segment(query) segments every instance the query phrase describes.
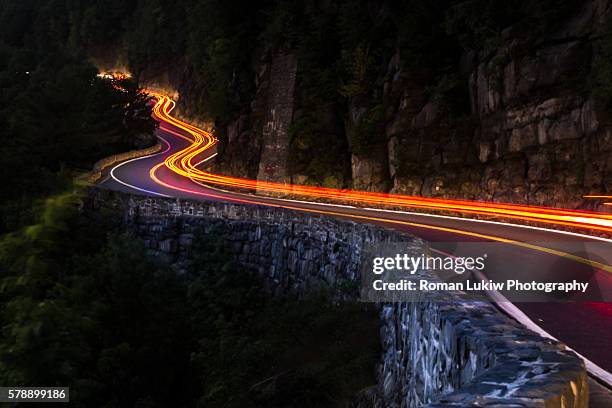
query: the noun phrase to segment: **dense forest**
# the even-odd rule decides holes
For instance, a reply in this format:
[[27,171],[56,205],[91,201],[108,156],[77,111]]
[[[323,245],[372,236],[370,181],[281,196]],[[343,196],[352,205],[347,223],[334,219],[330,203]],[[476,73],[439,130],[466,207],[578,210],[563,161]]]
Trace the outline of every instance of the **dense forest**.
[[0,91],[4,104],[0,109],[0,164],[3,170],[3,181],[0,187],[0,234],[33,221],[32,209],[39,198],[68,191],[76,172],[90,169],[94,162],[111,154],[131,149],[141,143],[152,143],[151,136],[156,124],[150,117],[148,98],[139,91],[135,83],[126,81],[122,84],[124,91],[119,91],[107,80],[97,77],[98,71],[79,47],[71,43],[68,32],[67,14],[54,2],[26,1],[3,1],[0,6]]
[[[215,121],[222,151],[228,142],[225,126],[238,118],[254,101],[258,87],[257,72],[280,50],[296,53],[298,60],[295,113],[289,130],[291,137],[289,166],[291,174],[306,174],[311,182],[334,186],[345,185],[350,178],[351,155],[366,157],[386,142],[384,129],[399,102],[400,94],[384,95],[384,83],[393,55],[398,54],[400,69],[414,77],[422,98],[434,100],[445,108],[447,127],[469,125],[468,74],[462,56],[467,50],[490,56],[501,43],[504,30],[511,26],[525,37],[537,38],[558,28],[558,23],[573,13],[581,2],[574,0],[523,1],[511,2],[494,0],[394,1],[261,1],[221,0],[165,2],[158,0],[147,0],[111,6],[106,2],[92,5],[82,12],[81,25],[74,30],[90,54],[129,68],[137,78],[154,78],[161,73],[171,73],[173,85],[180,89],[182,107],[193,117]],[[253,157],[242,155],[232,157],[230,152],[224,156],[230,168],[246,166],[245,173],[255,177]],[[367,110],[349,130],[346,118],[351,116],[351,106]],[[409,174],[415,171],[408,159],[397,162],[398,173]],[[90,34],[97,27],[106,27],[103,34]],[[603,79],[609,81],[610,72],[607,68]],[[113,44],[116,52],[109,52],[108,44]]]
[[[112,215],[88,218],[79,210],[84,198],[71,180],[104,156],[152,143],[156,123],[151,119],[149,101],[137,81],[166,75],[179,90],[185,114],[215,122],[222,150],[228,146],[228,126],[249,112],[258,91],[258,70],[279,53],[289,52],[297,57],[296,103],[290,130],[290,173],[307,176],[307,183],[350,188],[351,160],[376,157],[375,152],[388,149],[385,131],[399,105],[434,102],[441,107],[440,140],[430,149],[438,166],[454,176],[469,167],[476,174],[486,173],[473,151],[462,161],[453,162],[461,148],[443,154],[441,146],[471,146],[472,138],[462,139],[455,130],[474,127],[468,99],[469,71],[464,67],[480,57],[495,88],[501,86],[503,68],[515,55],[544,46],[537,42],[576,10],[580,0],[410,0],[406,1],[226,0],[0,0],[0,139],[0,347],[0,383],[18,385],[70,386],[74,407],[255,406],[337,406],[346,403],[357,390],[372,383],[377,350],[375,317],[354,306],[333,307],[317,296],[300,302],[263,296],[260,285],[238,267],[216,242],[221,242],[214,233],[200,235],[196,256],[185,275],[178,275],[171,266],[150,257],[144,244],[125,232]],[[573,95],[594,94],[608,111],[612,94],[612,39],[603,34],[588,68],[579,57],[569,76],[559,76]],[[408,150],[399,150],[395,167],[399,176],[434,172]],[[97,74],[100,67],[128,69],[136,80],[123,80],[119,88]],[[239,156],[221,155],[233,165],[246,163],[245,173],[253,176],[257,164],[248,143]],[[497,52],[511,30],[527,38],[505,56]],[[395,83],[402,91],[389,91],[391,64],[412,81]],[[538,94],[557,94],[550,86],[537,88]],[[523,182],[527,166],[521,161],[518,169]],[[438,133],[423,132],[422,139],[434,140]],[[569,169],[570,176],[586,172]]]
[[[180,93],[179,110],[188,118],[214,122],[219,140],[219,171],[252,178],[266,177],[262,170],[264,135],[271,67],[278,55],[291,55],[297,62],[291,122],[283,124],[290,136],[277,164],[292,182],[418,195],[489,199],[543,205],[581,206],[581,195],[604,192],[608,184],[605,151],[594,134],[534,137],[536,131],[503,119],[520,115],[521,109],[532,113],[533,128],[546,128],[550,122],[564,122],[572,109],[610,113],[612,70],[608,13],[595,3],[575,0],[515,1],[488,0],[400,1],[387,0],[295,1],[179,1],[144,0],[121,2],[93,2],[67,14],[59,12],[65,3],[54,3],[60,19],[70,14],[69,38],[103,67],[126,67],[140,80],[155,82],[159,80]],[[540,123],[535,105],[562,97],[561,107]],[[565,160],[559,150],[571,152],[572,160]],[[483,107],[491,100],[493,110]],[[557,186],[572,184],[563,191]],[[591,21],[585,8],[591,7]]]
[[170,266],[150,258],[143,243],[121,231],[104,213],[94,220],[77,214],[78,195],[67,194],[47,200],[38,223],[4,237],[0,243],[1,286],[0,295],[0,381],[4,384],[26,385],[69,386],[72,406],[147,407],[229,407],[342,406],[360,389],[375,382],[373,377],[378,347],[376,313],[364,313],[360,305],[334,306],[323,294],[300,301],[266,296],[259,281],[232,262],[214,233],[199,235],[189,270],[181,276]]
[[[179,275],[172,266],[150,257],[144,244],[124,230],[117,215],[104,213],[92,218],[81,211],[85,196],[71,180],[105,156],[150,144],[157,124],[151,118],[149,100],[134,80],[126,79],[117,84],[99,76],[94,56],[121,53],[135,70],[150,68],[158,57],[171,58],[184,49],[187,32],[179,26],[186,10],[168,3],[142,2],[15,1],[1,0],[0,5],[0,90],[4,104],[0,111],[0,162],[3,178],[0,194],[0,380],[3,385],[30,386],[70,386],[71,406],[86,407],[334,406],[345,403],[360,389],[375,382],[373,377],[377,353],[377,316],[350,305],[337,307],[318,296],[302,301],[269,298],[251,276],[239,268],[217,243],[222,241],[214,233],[200,236],[187,274]],[[154,43],[166,33],[163,45]],[[210,16],[209,11],[196,7],[200,13]]]
[[[581,2],[576,0],[517,1],[511,2],[498,0],[384,1],[343,0],[336,2],[308,0],[293,1],[195,0],[167,1],[160,0],[102,1],[85,2],[29,0],[21,2],[2,1],[2,36],[11,41],[24,37],[37,48],[36,42],[49,36],[62,47],[90,57],[100,65],[110,67],[127,67],[136,78],[152,78],[169,72],[180,91],[182,106],[194,117],[216,121],[222,149],[227,142],[225,125],[238,117],[253,101],[257,87],[256,72],[276,51],[286,49],[296,53],[298,58],[298,99],[291,130],[291,174],[307,174],[314,183],[338,184],[350,177],[350,155],[367,157],[372,149],[384,142],[384,129],[399,95],[383,96],[383,84],[389,61],[394,54],[400,55],[399,63],[415,77],[424,97],[444,104],[449,126],[459,126],[468,120],[469,101],[467,97],[468,80],[461,54],[471,50],[482,55],[491,54],[501,44],[504,30],[511,26],[525,37],[537,38],[557,28],[560,21],[574,13]],[[344,129],[348,105],[364,105],[366,111],[351,130]],[[599,64],[601,74],[593,78],[599,89],[609,89],[612,71],[607,64]],[[415,170],[402,160],[397,171],[409,174]],[[249,162],[250,157],[240,157],[233,161]]]
[[[290,173],[307,175],[311,183],[345,186],[351,177],[351,156],[367,157],[387,143],[385,128],[394,118],[405,92],[410,92],[414,110],[429,100],[441,107],[440,127],[451,128],[454,134],[473,127],[468,92],[468,67],[474,60],[489,61],[488,76],[493,80],[502,81],[500,70],[511,60],[538,49],[544,45],[541,40],[578,12],[583,2],[575,0],[518,1],[512,2],[498,0],[384,1],[343,0],[335,2],[308,0],[293,1],[195,0],[165,1],[161,0],[99,1],[88,2],[31,0],[20,2],[4,0],[1,13],[4,55],[10,54],[10,47],[25,41],[37,52],[55,52],[47,49],[50,38],[59,52],[88,57],[101,67],[129,69],[136,78],[150,79],[169,74],[173,86],[180,90],[180,108],[194,118],[215,121],[221,144],[221,157],[230,168],[245,165],[245,173],[254,176],[256,160],[249,156],[222,154],[228,142],[227,125],[238,120],[254,101],[258,87],[258,70],[280,50],[294,53],[298,59],[295,109],[290,131]],[[574,84],[575,93],[594,93],[608,104],[612,79],[609,39],[603,39],[604,46],[598,48],[595,62],[584,56],[580,83]],[[396,167],[399,176],[423,176],[411,161],[413,152],[400,150],[389,165]],[[390,65],[397,65],[408,81],[400,84],[399,90],[388,91]],[[40,54],[10,58],[16,66],[28,70],[28,57],[42,63]],[[517,32],[519,46],[509,49],[509,55],[497,52]],[[346,118],[365,110],[353,124]],[[462,166],[473,165],[474,157],[468,157]],[[572,84],[575,78],[567,77],[567,83]]]

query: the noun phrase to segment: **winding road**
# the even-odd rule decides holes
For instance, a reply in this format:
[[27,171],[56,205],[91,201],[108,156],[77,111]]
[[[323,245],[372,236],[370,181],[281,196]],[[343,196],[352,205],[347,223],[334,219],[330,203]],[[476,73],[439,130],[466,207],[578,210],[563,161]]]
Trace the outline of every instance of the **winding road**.
[[[600,381],[612,385],[612,244],[612,240],[600,237],[556,230],[555,226],[571,226],[612,235],[612,214],[474,201],[434,199],[273,183],[219,175],[206,170],[206,165],[216,154],[216,139],[212,134],[175,118],[170,114],[176,103],[160,93],[150,92],[157,100],[153,114],[160,123],[157,135],[165,147],[160,153],[125,161],[113,167],[99,185],[110,189],[155,196],[231,202],[278,207],[372,223],[411,233],[431,243],[433,249],[444,253],[452,242],[500,242],[493,265],[487,265],[487,277],[499,279],[557,278],[563,280],[579,277],[590,282],[596,293],[589,293],[590,298],[573,298],[563,302],[510,302],[498,293],[490,294],[501,309],[540,334],[561,340],[585,359],[589,372]],[[504,220],[537,221],[539,226],[532,226],[470,218],[474,215],[502,216]],[[290,195],[293,199],[256,195],[253,191]],[[377,208],[384,204],[401,210]],[[448,210],[459,215],[450,217]],[[425,209],[428,213],[414,211]]]

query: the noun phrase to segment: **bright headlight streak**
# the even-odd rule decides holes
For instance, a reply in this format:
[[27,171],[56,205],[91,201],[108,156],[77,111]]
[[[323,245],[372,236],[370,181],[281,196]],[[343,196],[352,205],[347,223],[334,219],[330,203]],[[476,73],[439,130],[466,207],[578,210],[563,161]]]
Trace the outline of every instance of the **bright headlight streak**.
[[608,232],[612,232],[612,215],[603,213],[502,203],[493,203],[464,200],[456,200],[397,195],[287,184],[246,179],[215,174],[197,168],[197,158],[210,155],[210,151],[218,141],[211,133],[179,120],[170,115],[176,104],[168,97],[160,93],[150,92],[158,101],[154,108],[155,117],[188,133],[193,142],[190,146],[167,157],[164,162],[166,167],[177,174],[209,184],[245,190],[255,190],[260,192],[277,193],[345,202],[354,202],[444,211],[451,211],[466,214],[477,214],[499,216],[508,218],[540,222],[555,225],[569,226]]

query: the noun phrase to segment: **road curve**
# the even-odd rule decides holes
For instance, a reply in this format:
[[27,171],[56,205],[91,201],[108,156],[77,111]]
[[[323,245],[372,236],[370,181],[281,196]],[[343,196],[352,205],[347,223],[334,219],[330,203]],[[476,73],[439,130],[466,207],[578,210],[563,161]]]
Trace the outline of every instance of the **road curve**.
[[[158,100],[154,110],[160,125],[157,135],[165,146],[162,152],[124,162],[114,166],[99,185],[111,189],[140,194],[272,206],[372,223],[412,233],[430,242],[434,249],[444,250],[448,242],[498,242],[503,244],[495,266],[497,279],[541,276],[542,272],[538,267],[540,260],[550,264],[565,277],[587,274],[603,295],[612,295],[612,269],[608,255],[612,255],[612,240],[546,228],[546,223],[567,224],[608,232],[612,230],[612,215],[606,214],[524,206],[398,196],[266,183],[217,175],[204,170],[203,164],[214,157],[216,139],[209,133],[173,118],[170,114],[175,102],[157,93]],[[583,356],[588,363],[591,372],[612,385],[612,348],[612,302],[515,303],[499,302],[501,308],[535,330],[559,339]],[[544,227],[538,227],[414,212],[414,208],[449,209],[465,213],[503,214],[507,218],[539,220]],[[291,190],[292,196],[302,196],[295,200],[267,197],[226,190],[229,186],[277,192],[280,185]],[[596,243],[604,253],[594,258],[577,253],[571,249],[582,243]],[[390,200],[396,206],[406,206],[406,211],[391,211],[370,207]],[[329,198],[338,198],[345,202],[356,202],[356,206],[330,203]],[[326,197],[325,204],[313,199]]]

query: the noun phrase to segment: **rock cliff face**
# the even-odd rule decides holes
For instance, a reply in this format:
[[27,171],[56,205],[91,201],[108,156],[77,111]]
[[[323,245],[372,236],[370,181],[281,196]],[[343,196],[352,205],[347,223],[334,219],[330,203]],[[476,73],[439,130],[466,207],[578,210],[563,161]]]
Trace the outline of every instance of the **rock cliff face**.
[[346,134],[351,150],[351,169],[352,187],[356,189],[370,191],[388,191],[390,186],[389,165],[387,148],[385,143],[371,143],[367,152],[356,153],[351,141],[359,137],[355,134],[360,131],[359,129],[360,125],[366,118],[369,108],[366,103],[353,100],[349,105],[348,112],[346,116]]
[[[467,53],[463,57],[469,78],[469,119],[461,121],[449,121],[448,111],[434,101],[420,100],[422,107],[415,112],[412,96],[406,93],[399,98],[394,116],[387,127],[390,163],[400,163],[390,168],[394,192],[432,196],[461,197],[544,205],[560,205],[574,208],[589,205],[582,200],[583,194],[607,192],[612,184],[612,147],[611,130],[596,102],[585,90],[592,67],[594,51],[608,8],[604,2],[585,2],[580,12],[562,25],[561,29],[545,38],[529,38],[510,28],[504,32],[502,44],[491,53]],[[404,86],[402,72],[397,70],[389,85],[391,89]]]
[[[465,110],[457,119],[442,102],[426,95],[427,79],[418,73],[401,70],[399,52],[391,57],[381,90],[387,111],[385,115],[385,144],[375,146],[365,155],[351,154],[351,187],[358,189],[430,196],[457,197],[577,208],[592,205],[581,196],[591,193],[606,193],[612,184],[612,133],[604,113],[586,90],[599,37],[609,11],[606,2],[593,1],[584,3],[580,11],[562,24],[560,29],[544,38],[532,38],[511,27],[504,31],[501,45],[491,52],[464,52],[463,74],[467,79],[467,92],[461,108]],[[285,160],[283,143],[290,143],[287,137],[263,132],[263,145],[258,174],[259,179],[271,179],[266,169],[275,169],[278,161]],[[268,112],[283,110],[288,115],[290,98],[276,101],[272,88],[292,88],[294,81],[291,68],[275,78],[284,84],[268,88]],[[351,101],[345,113],[345,134],[350,146],[351,135],[367,108]],[[286,117],[278,123],[288,124]]]
[[[555,27],[542,34],[518,24],[504,29],[493,47],[463,51],[448,78],[459,81],[460,99],[451,104],[432,89],[446,86],[438,75],[408,64],[400,48],[383,57],[372,89],[366,94],[324,101],[324,108],[311,109],[304,101],[316,99],[302,83],[299,53],[289,48],[275,49],[269,44],[261,44],[265,50],[254,65],[254,97],[250,102],[216,124],[216,131],[221,141],[219,170],[236,175],[283,182],[326,184],[332,186],[416,195],[477,199],[578,208],[610,208],[582,198],[586,194],[610,194],[612,183],[612,130],[607,107],[594,97],[593,79],[611,13],[607,0],[576,2],[575,11],[555,20]],[[306,118],[318,120],[317,138],[308,142],[344,150],[344,155],[334,151],[336,157],[333,178],[329,156],[319,168],[316,178],[311,167],[293,168],[295,162],[293,126]],[[189,71],[168,76],[181,96],[183,112],[197,119],[198,92],[190,86]],[[381,114],[380,123],[368,129],[371,144],[359,150],[355,141],[372,111],[379,106]],[[310,149],[306,155],[324,156],[320,151]]]
[[255,83],[256,87],[255,96],[249,107],[245,107],[230,121],[218,124],[222,144],[221,165],[222,171],[241,176],[276,182],[289,182],[291,176],[288,170],[288,158],[290,141],[289,131],[295,107],[294,98],[297,63],[296,55],[290,51],[280,50],[271,54],[270,61],[263,61],[257,66]]
[[257,178],[261,180],[280,182],[289,182],[289,175],[287,169],[288,154],[290,141],[288,131],[292,120],[294,105],[294,93],[297,64],[296,55],[289,53],[279,53],[274,56],[270,68],[269,85],[268,85],[265,117],[261,134],[263,142]]

